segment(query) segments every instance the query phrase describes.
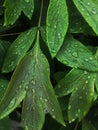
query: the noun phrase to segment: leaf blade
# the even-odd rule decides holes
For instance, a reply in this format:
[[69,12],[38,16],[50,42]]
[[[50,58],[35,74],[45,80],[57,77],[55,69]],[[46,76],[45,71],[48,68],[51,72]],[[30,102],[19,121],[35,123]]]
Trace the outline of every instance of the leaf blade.
[[74,3],[81,14],[88,23],[92,28],[97,35],[98,35],[98,29],[97,31],[98,25],[98,14],[97,16],[98,12],[98,6],[97,8],[98,2],[97,1],[89,0],[88,1],[84,0],[80,1],[82,0],[77,1],[79,0],[73,0]]
[[56,58],[61,62],[64,64],[73,68],[79,68],[85,70],[91,71],[93,72],[98,71],[98,63],[95,57],[89,49],[80,42],[72,37],[73,36],[66,36],[65,42],[64,43],[57,55]]
[[56,55],[62,44],[66,33],[67,32],[68,24],[68,17],[67,6],[65,0],[59,1],[61,0],[50,0],[50,3],[48,9],[46,23],[46,38],[48,47],[52,57],[54,57]]
[[20,61],[29,49],[33,42],[35,38],[36,32],[36,28],[31,28],[31,29],[26,31],[19,35],[17,39],[12,43],[8,49],[7,54],[6,52],[6,57],[5,57],[2,69],[2,72],[5,73],[12,71]]

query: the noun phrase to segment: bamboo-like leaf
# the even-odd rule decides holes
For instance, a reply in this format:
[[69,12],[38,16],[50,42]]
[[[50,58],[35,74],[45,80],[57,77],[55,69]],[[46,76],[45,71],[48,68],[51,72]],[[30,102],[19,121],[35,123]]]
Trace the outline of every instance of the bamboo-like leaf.
[[5,0],[4,3],[5,11],[4,18],[5,16],[4,23],[5,26],[12,25],[14,24],[21,14],[22,10],[26,16],[30,19],[31,19],[34,9],[34,0],[15,0],[13,3],[13,0]]
[[62,0],[50,0],[50,1],[47,14],[46,29],[46,38],[48,47],[52,57],[54,57],[57,53],[63,43],[64,38],[67,31],[68,25],[68,15],[66,1],[64,0],[60,1]]
[[81,14],[88,23],[92,28],[97,35],[98,35],[98,28],[97,30],[98,26],[98,1],[94,0],[73,0],[74,3]]
[[6,73],[12,71],[23,57],[29,49],[33,42],[35,38],[36,32],[36,28],[31,28],[31,29],[26,31],[19,35],[17,39],[12,43],[8,49],[7,54],[6,52],[6,57],[5,57],[2,69],[2,72]]
[[89,49],[80,42],[72,37],[71,36],[67,36],[65,39],[65,41],[63,45],[57,55],[58,56],[56,56],[59,61],[68,66],[75,68],[80,68],[85,70],[94,71],[92,72],[98,71],[98,62],[95,57]]
[[[24,98],[26,94],[26,90],[28,94],[24,102],[25,105],[28,99],[27,99],[30,93],[29,94],[29,90],[32,90],[32,98],[37,102],[33,102],[36,107],[40,105],[40,104],[44,104],[43,105],[42,107],[49,112],[53,118],[59,122],[64,125],[64,123],[60,106],[57,99],[51,84],[50,79],[49,65],[47,60],[46,58],[40,49],[39,44],[39,38],[37,38],[35,45],[31,51],[25,56],[16,68],[13,75],[8,87],[8,89],[0,105],[0,118],[2,118],[4,117],[14,110],[17,106]],[[24,124],[27,124],[27,120],[25,116],[22,117],[26,119],[25,120]],[[28,106],[25,106],[26,108],[30,106],[30,110],[32,106],[31,107],[29,103]],[[28,127],[32,127],[28,123],[27,129],[25,128],[27,130],[28,128]],[[35,122],[37,120],[37,116],[36,118],[34,116],[35,120],[34,118]],[[36,112],[38,116],[38,110],[34,111]],[[40,123],[38,127],[42,127]],[[31,124],[35,127],[37,125]],[[41,109],[41,111],[42,113],[42,109],[43,108],[38,108]],[[42,116],[41,118],[41,120],[43,120]],[[22,111],[26,111],[25,109]],[[30,120],[29,118],[29,122],[31,122]],[[34,123],[33,120],[32,123]],[[43,113],[40,114],[42,115]],[[35,129],[37,129],[36,127]],[[44,118],[44,115],[43,116]],[[32,121],[32,118],[31,119]]]

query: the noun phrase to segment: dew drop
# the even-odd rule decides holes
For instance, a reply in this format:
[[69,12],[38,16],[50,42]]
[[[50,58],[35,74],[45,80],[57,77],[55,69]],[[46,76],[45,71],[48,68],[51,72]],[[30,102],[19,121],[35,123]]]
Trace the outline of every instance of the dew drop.
[[89,72],[85,71],[84,70],[84,74],[87,74]]
[[90,5],[89,1],[87,4],[88,5]]
[[51,116],[55,119],[56,118],[55,115]]
[[71,108],[71,105],[69,105],[68,110],[72,109]]
[[35,80],[32,80],[31,82],[34,86],[35,84]]
[[82,112],[80,111],[82,110],[78,109],[78,113]]
[[88,58],[91,60],[93,60],[93,57]]
[[90,76],[88,76],[88,79],[90,79]]
[[54,109],[52,109],[52,112],[54,112]]
[[54,29],[58,28],[56,27],[58,26],[54,25]]
[[46,99],[45,99],[44,98],[45,102],[49,101]]
[[40,96],[40,100],[43,100],[42,96],[41,98]]
[[22,87],[20,84],[19,86],[20,90]]
[[88,84],[88,81],[86,79],[85,83]]
[[87,59],[85,59],[85,61],[90,61]]
[[32,89],[33,94],[36,92],[34,91],[36,90]]
[[16,99],[15,99],[11,100],[11,101],[9,105],[9,108],[12,108],[15,104],[16,103]]
[[25,2],[29,2],[29,0],[25,0]]
[[77,56],[78,56],[76,52],[75,52],[71,54],[73,55],[73,56],[77,58]]
[[27,90],[30,88],[27,86],[24,88]]

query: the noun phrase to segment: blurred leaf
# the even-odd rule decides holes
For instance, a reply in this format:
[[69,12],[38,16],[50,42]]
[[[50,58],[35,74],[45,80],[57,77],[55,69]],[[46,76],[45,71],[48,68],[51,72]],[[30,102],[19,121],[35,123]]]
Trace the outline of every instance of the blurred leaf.
[[84,119],[82,122],[82,130],[96,130],[92,123]]
[[4,24],[5,26],[12,25],[14,24],[21,14],[22,10],[26,16],[30,19],[31,19],[34,9],[34,0],[17,0],[19,1],[15,0],[13,3],[13,0],[5,0],[4,3],[5,11],[4,18],[5,16]]
[[48,47],[52,57],[54,57],[57,53],[61,46],[62,46],[65,35],[67,31],[68,25],[68,17],[67,6],[65,0],[50,0],[50,1],[47,13],[46,26],[46,38]]
[[11,122],[9,118],[7,117],[1,120],[0,121],[0,130],[11,130]]
[[64,64],[73,68],[80,68],[86,70],[96,72],[94,71],[98,71],[98,62],[90,50],[80,42],[72,37],[71,36],[67,36],[65,39],[64,43],[57,55],[58,56],[56,56],[58,60]]
[[98,12],[98,1],[96,0],[87,0],[89,1],[83,0],[73,0],[74,3],[81,14],[88,23],[92,28],[97,35],[98,35],[98,28],[97,30],[98,26],[98,14],[97,16]]
[[7,54],[6,52],[6,57],[5,57],[2,69],[2,72],[6,73],[12,71],[24,56],[29,49],[33,42],[35,38],[36,32],[37,31],[36,28],[31,28],[31,29],[24,32],[20,34],[16,40],[12,43],[8,49]]

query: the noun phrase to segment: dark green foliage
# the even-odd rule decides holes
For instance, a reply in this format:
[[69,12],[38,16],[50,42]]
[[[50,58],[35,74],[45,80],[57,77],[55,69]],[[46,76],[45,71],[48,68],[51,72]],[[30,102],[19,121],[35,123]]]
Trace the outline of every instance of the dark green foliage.
[[0,130],[11,130],[13,123],[11,122],[16,122],[16,126],[18,130],[97,130],[98,126],[97,122],[98,116],[97,107],[98,109],[98,36],[98,0],[13,0],[1,0],[0,3]]

